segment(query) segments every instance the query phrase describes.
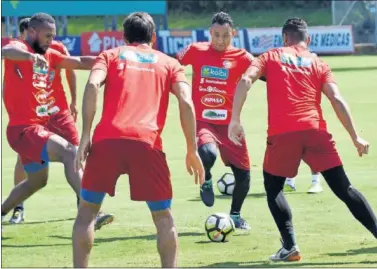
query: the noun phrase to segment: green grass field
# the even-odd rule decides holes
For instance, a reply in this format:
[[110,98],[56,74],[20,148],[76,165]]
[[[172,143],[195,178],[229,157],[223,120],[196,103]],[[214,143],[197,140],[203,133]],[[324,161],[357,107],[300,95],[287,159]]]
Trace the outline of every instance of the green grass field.
[[[331,25],[331,10],[327,8],[307,9],[288,8],[286,9],[263,10],[253,11],[235,11],[230,13],[234,19],[235,26],[242,28],[265,27],[274,27],[282,25],[286,19],[293,16],[304,17],[308,24],[312,26]],[[193,19],[193,13],[183,13],[168,11],[168,19],[169,29],[185,29],[208,28],[213,14],[209,13],[195,14],[195,19]],[[100,31],[104,30],[104,17],[96,17],[91,16],[87,17],[73,17],[69,18],[68,31],[68,35],[79,35],[83,32],[94,31]],[[117,29],[121,30],[124,17],[120,15],[117,19]]]
[[[266,259],[280,247],[279,236],[267,206],[262,179],[262,161],[265,145],[267,115],[265,85],[258,81],[250,93],[242,116],[247,135],[248,146],[252,161],[252,187],[244,206],[243,215],[253,226],[249,233],[237,232],[228,243],[210,243],[204,232],[204,221],[212,212],[229,212],[231,199],[216,192],[216,201],[213,208],[206,208],[200,200],[198,187],[184,169],[185,144],[179,123],[179,115],[176,101],[172,98],[165,130],[163,134],[165,150],[171,170],[174,190],[173,211],[179,235],[179,266],[184,267],[371,267],[377,268],[377,241],[354,219],[347,209],[331,192],[324,182],[324,193],[317,195],[307,195],[306,191],[310,184],[310,172],[306,164],[301,166],[297,181],[298,191],[287,195],[293,211],[297,240],[303,255],[303,261],[293,264],[269,264]],[[16,226],[5,225],[2,242],[2,267],[72,267],[71,235],[73,222],[76,215],[76,197],[66,182],[61,164],[51,164],[50,179],[46,188],[36,194],[26,202],[26,223]],[[377,213],[377,154],[375,148],[377,144],[376,128],[377,110],[377,56],[341,56],[324,58],[333,69],[344,96],[350,105],[359,131],[371,144],[370,155],[359,159],[348,135],[338,121],[328,102],[324,100],[324,114],[329,124],[329,129],[333,134],[348,174],[355,187],[362,191]],[[160,265],[156,248],[155,231],[147,206],[143,203],[130,201],[127,176],[119,178],[116,196],[105,200],[103,210],[117,214],[114,223],[97,232],[90,262],[90,267],[156,267]],[[2,199],[7,196],[13,184],[13,169],[17,155],[9,147],[4,134],[8,118],[3,107],[2,126]],[[81,99],[88,72],[78,72],[78,91]],[[230,170],[223,166],[219,158],[212,173],[215,179]],[[95,115],[98,121],[100,111]],[[81,130],[81,117],[78,124]]]

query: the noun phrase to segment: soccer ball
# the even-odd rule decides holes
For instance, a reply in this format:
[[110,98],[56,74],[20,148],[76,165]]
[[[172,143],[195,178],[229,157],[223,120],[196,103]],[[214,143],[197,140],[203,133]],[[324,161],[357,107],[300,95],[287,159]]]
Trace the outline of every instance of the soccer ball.
[[217,182],[217,186],[220,193],[224,195],[232,195],[235,185],[235,179],[233,174],[229,173],[225,173]]
[[220,213],[216,213],[211,215],[207,218],[207,219],[205,223],[205,228],[208,238],[213,242],[223,242],[228,241],[229,237],[232,235],[235,230],[235,225],[233,221],[229,215],[228,214]]

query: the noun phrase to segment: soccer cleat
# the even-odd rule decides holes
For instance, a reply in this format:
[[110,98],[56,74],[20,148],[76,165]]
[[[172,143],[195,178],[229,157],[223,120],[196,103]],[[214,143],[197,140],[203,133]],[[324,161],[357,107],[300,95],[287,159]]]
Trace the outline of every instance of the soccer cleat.
[[312,184],[308,190],[307,193],[313,194],[318,193],[324,192],[323,191],[323,189],[320,183],[318,182],[316,183],[312,183]]
[[214,200],[215,200],[213,188],[212,184],[212,180],[208,180],[207,182],[206,180],[200,188],[200,195],[203,202],[207,207],[212,207],[214,204]]
[[100,229],[105,225],[109,224],[114,221],[115,216],[112,214],[106,214],[102,212],[99,212],[97,215],[95,225],[95,230],[99,230]]
[[297,261],[301,260],[301,255],[298,246],[294,246],[289,250],[288,250],[283,247],[270,257],[269,259],[274,262],[282,262],[280,261],[289,262]]
[[230,215],[230,216],[232,219],[235,225],[235,228],[240,229],[246,230],[250,230],[251,228],[249,224],[239,215]]
[[284,187],[284,192],[292,192],[296,191],[296,189],[295,185],[285,184]]
[[24,210],[20,208],[15,208],[13,212],[12,216],[9,221],[9,223],[14,224],[19,224],[23,222],[24,220]]

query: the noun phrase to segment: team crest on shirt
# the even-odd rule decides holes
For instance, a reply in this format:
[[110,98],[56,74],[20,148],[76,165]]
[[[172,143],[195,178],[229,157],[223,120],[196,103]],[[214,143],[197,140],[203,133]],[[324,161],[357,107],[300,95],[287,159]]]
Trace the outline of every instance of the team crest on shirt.
[[155,63],[158,61],[158,57],[155,53],[149,52],[138,52],[129,50],[125,50],[120,54],[119,59],[122,60],[126,60],[139,63]]
[[230,69],[232,66],[232,62],[228,60],[224,60],[223,64],[224,68]]

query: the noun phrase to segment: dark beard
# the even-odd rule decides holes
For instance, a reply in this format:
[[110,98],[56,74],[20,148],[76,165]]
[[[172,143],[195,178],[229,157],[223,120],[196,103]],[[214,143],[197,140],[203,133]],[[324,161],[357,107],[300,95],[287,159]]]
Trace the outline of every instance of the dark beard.
[[32,43],[32,47],[35,52],[39,54],[44,55],[46,52],[46,50],[45,50],[38,45],[40,44],[36,41]]

